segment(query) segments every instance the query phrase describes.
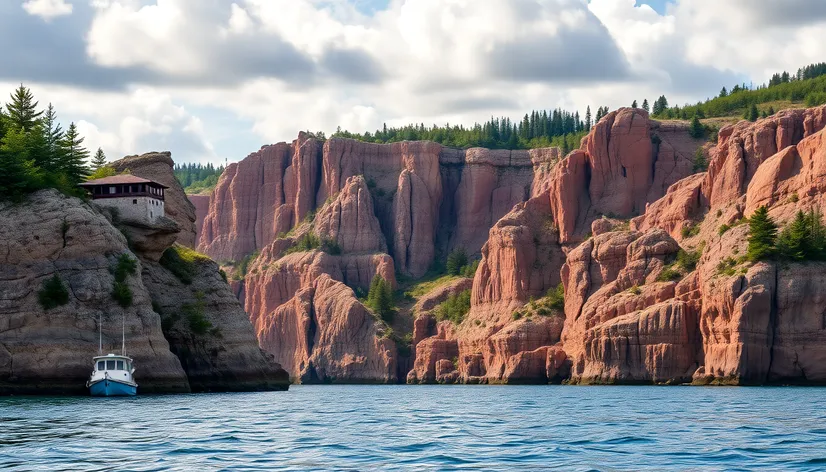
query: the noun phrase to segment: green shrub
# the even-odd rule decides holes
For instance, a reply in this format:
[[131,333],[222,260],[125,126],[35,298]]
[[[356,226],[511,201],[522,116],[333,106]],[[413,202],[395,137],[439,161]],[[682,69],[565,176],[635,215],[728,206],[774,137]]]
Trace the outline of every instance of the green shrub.
[[790,197],[790,202],[795,203],[797,203],[799,200],[799,196],[797,192],[794,192]]
[[696,114],[692,120],[690,125],[689,132],[690,136],[696,139],[700,139],[705,137],[706,132],[706,128],[702,124],[699,119],[699,118]]
[[630,288],[629,291],[631,293],[635,295],[640,295],[642,292],[641,288],[637,285],[636,284]]
[[446,263],[446,270],[449,275],[460,275],[462,268],[468,264],[468,260],[467,255],[463,249],[458,249],[453,251],[448,255]]
[[321,240],[314,233],[310,231],[300,238],[289,248],[285,251],[285,255],[288,254],[311,251],[321,247]]
[[706,157],[704,149],[701,147],[696,151],[695,155],[693,167],[695,173],[707,171],[708,167],[708,161]]
[[682,279],[683,275],[681,271],[677,270],[672,266],[668,266],[661,272],[657,278],[657,282],[663,282],[676,281]]
[[462,267],[459,273],[464,277],[469,278],[473,278],[478,268],[480,261],[476,260],[471,263]]
[[777,242],[777,252],[782,258],[797,261],[817,261],[826,260],[826,227],[824,227],[819,209],[813,209],[806,213],[798,211],[795,218],[781,233]]
[[116,263],[113,273],[117,282],[123,282],[126,280],[127,276],[136,274],[137,270],[137,261],[129,256],[130,255],[124,253],[120,255]]
[[55,273],[52,277],[44,281],[41,289],[38,293],[38,299],[40,304],[45,310],[49,310],[53,308],[67,304],[69,300],[69,294],[67,289],[57,274]]
[[681,234],[683,238],[689,238],[698,235],[700,231],[700,225],[695,223],[688,226],[683,227],[681,230]]
[[122,307],[125,308],[129,308],[132,304],[133,300],[133,296],[130,288],[126,282],[121,282],[115,281],[113,284],[112,298]]
[[728,224],[724,224],[720,226],[718,230],[718,234],[721,236],[731,229],[731,225],[730,227]]
[[701,257],[704,245],[701,245],[697,250],[693,251],[686,251],[682,248],[678,251],[677,256],[676,263],[687,272],[691,272],[694,271]]
[[517,310],[512,314],[512,319],[515,321],[520,320],[524,315],[521,311]]
[[237,273],[242,281],[248,273],[249,265],[256,260],[259,255],[259,251],[254,251],[253,253],[249,254],[242,259],[239,265]]
[[564,286],[561,282],[555,289],[551,289],[546,296],[548,300],[548,306],[553,309],[560,310],[564,310],[565,306],[564,293]]
[[193,303],[189,303],[182,305],[181,310],[185,317],[190,330],[193,334],[202,335],[209,333],[213,329],[213,325],[207,320],[204,313],[205,309],[204,294],[200,292],[195,293],[196,301]]
[[822,105],[826,103],[826,92],[813,92],[808,94],[805,98],[805,102],[807,107],[813,107]]
[[223,269],[219,269],[219,274],[224,281],[228,283],[228,277],[226,273]]
[[736,266],[738,265],[738,261],[735,258],[728,257],[719,262],[716,271],[720,274],[731,276],[735,275],[736,271]]
[[437,307],[435,312],[436,316],[439,321],[448,320],[457,325],[463,321],[470,309],[471,301],[471,290],[469,289],[456,294],[451,295]]

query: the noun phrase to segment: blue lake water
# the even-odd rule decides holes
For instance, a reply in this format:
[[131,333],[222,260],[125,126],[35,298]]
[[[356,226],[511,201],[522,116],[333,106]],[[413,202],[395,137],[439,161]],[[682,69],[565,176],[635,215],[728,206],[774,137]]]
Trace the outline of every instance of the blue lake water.
[[132,399],[57,398],[0,398],[0,470],[549,470],[826,470],[826,388],[762,388],[495,386],[293,386],[289,392],[160,396],[142,396]]

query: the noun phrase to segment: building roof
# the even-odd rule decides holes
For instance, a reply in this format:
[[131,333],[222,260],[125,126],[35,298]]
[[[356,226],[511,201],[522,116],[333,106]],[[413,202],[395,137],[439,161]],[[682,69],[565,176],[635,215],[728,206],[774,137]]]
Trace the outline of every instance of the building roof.
[[142,178],[129,174],[123,174],[89,181],[79,184],[79,186],[117,185],[132,184],[152,184],[164,188],[169,188],[169,187],[154,181]]

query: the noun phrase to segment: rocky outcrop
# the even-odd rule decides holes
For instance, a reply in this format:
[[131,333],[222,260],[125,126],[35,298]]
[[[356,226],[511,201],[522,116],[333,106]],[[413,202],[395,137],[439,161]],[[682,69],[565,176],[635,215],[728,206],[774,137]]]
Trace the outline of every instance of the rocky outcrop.
[[[356,176],[347,179],[344,187],[318,211],[314,220],[297,228],[291,236],[277,240],[263,250],[250,266],[244,282],[245,307],[255,328],[261,346],[285,367],[294,381],[306,383],[343,381],[378,383],[396,382],[396,346],[389,338],[389,328],[358,301],[351,287],[367,291],[374,277],[380,276],[395,287],[395,271],[393,258],[384,253],[386,243],[374,211],[373,201],[364,177]],[[312,235],[324,245],[317,248],[292,248]]]
[[[535,178],[535,171],[547,174],[560,156],[557,148],[526,151],[493,151],[485,149],[455,150],[430,142],[405,142],[389,144],[371,144],[333,137],[322,144],[303,135],[291,144],[282,143],[265,147],[236,164],[231,164],[223,174],[212,196],[199,243],[199,249],[217,260],[236,261],[271,244],[279,234],[285,234],[298,225],[313,210],[319,210],[346,188],[353,177],[362,176],[374,201],[374,210],[387,245],[387,250],[401,273],[415,277],[423,275],[432,264],[437,254],[444,255],[454,249],[463,249],[471,255],[479,253],[489,228],[516,204],[526,200],[537,188],[548,185],[547,179]],[[304,183],[297,187],[293,175],[305,176]],[[312,204],[306,198],[309,191],[315,192]],[[299,187],[302,191],[300,203],[296,202]]]
[[649,119],[645,110],[624,108],[605,116],[584,139],[580,150],[573,152],[557,166],[551,180],[551,207],[558,226],[560,242],[567,244],[581,241],[594,219],[601,215],[627,218],[645,213],[646,205],[662,197],[670,186],[692,173],[693,154],[702,142],[688,139],[686,129],[663,125]]
[[782,111],[771,117],[752,123],[745,121],[720,129],[718,145],[712,149],[708,174],[704,186],[704,193],[711,208],[724,206],[740,197],[746,190],[762,163],[779,152],[796,145],[804,138],[814,135],[826,126],[826,106],[815,108]]
[[[169,154],[152,154],[119,160],[115,165],[169,186],[166,196],[169,217],[150,223],[120,219],[105,208],[48,190],[33,194],[21,206],[0,202],[0,230],[2,259],[0,268],[0,394],[37,393],[85,393],[91,358],[98,353],[98,330],[102,326],[103,348],[108,353],[119,349],[123,325],[127,354],[134,358],[140,391],[145,393],[162,392],[280,390],[288,388],[288,374],[260,349],[248,318],[213,261],[181,245],[170,248],[180,236],[182,224],[193,226],[186,214],[189,205],[173,175]],[[170,250],[177,256],[165,256]]]
[[301,289],[286,303],[282,304],[260,321],[258,335],[263,347],[277,358],[291,374],[294,381],[305,383],[334,383],[338,382],[383,383],[392,383],[396,381],[396,346],[384,333],[370,311],[359,302],[350,288],[323,273],[307,287]]
[[209,211],[210,195],[200,195],[187,195],[188,200],[192,203],[195,209],[195,215],[196,219],[195,223],[196,227],[195,244],[197,244],[200,239],[200,234],[202,233],[204,221]]
[[277,235],[287,232],[305,218],[314,208],[315,192],[319,184],[319,172],[321,145],[319,141],[303,133],[292,144],[282,143],[263,147],[242,161],[228,165],[211,196],[209,212],[205,218],[198,246],[200,250],[219,261],[237,261],[274,241]]
[[373,210],[373,201],[365,179],[361,176],[356,176],[348,179],[338,196],[332,203],[323,207],[315,217],[314,230],[317,235],[323,238],[335,241],[339,249],[346,253],[372,253],[376,252],[387,253],[387,246],[379,222]]
[[[179,361],[172,353],[161,329],[161,319],[152,307],[150,295],[139,273],[126,277],[126,283],[132,295],[132,306],[123,309],[112,297],[113,269],[122,255],[138,260],[127,246],[126,238],[98,211],[77,199],[65,197],[52,189],[34,193],[22,204],[0,203],[0,394],[85,394],[93,355],[98,355],[98,332],[101,327],[105,352],[119,352],[121,341],[121,328],[125,323],[126,351],[135,360],[136,378],[142,392],[189,392],[190,387],[186,374]],[[44,283],[56,276],[65,289],[66,303],[47,310],[39,300],[44,290]]]
[[133,175],[158,182],[168,187],[165,191],[164,200],[164,207],[165,215],[176,223],[180,229],[176,242],[194,248],[197,242],[195,238],[196,232],[195,222],[196,222],[195,208],[188,199],[173,173],[174,162],[170,152],[155,152],[136,156],[128,156],[106,165],[114,168],[117,172],[128,172]]
[[560,284],[559,270],[564,261],[564,255],[559,245],[554,231],[555,223],[547,202],[547,192],[517,206],[491,229],[488,241],[482,251],[483,258],[475,275],[472,296],[472,303],[475,311],[479,312],[481,317],[488,320],[505,321],[511,314],[513,309],[524,304],[532,297],[542,297],[548,289]]
[[212,391],[247,391],[284,389],[289,382],[288,373],[259,347],[252,325],[227,283],[219,274],[217,264],[206,258],[198,258],[190,264],[192,276],[187,285],[161,264],[146,260],[143,265],[142,278],[150,294],[153,309],[161,316],[163,331],[173,353],[179,358],[193,392]]

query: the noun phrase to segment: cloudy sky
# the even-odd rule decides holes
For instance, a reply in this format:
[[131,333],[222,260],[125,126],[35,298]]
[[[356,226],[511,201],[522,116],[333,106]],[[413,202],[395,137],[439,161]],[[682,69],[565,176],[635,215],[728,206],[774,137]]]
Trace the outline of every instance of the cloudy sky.
[[471,124],[497,114],[518,118],[531,109],[617,107],[665,94],[672,103],[694,102],[716,94],[723,85],[765,81],[774,72],[825,60],[826,0],[179,0],[0,0],[0,97],[5,97],[23,81],[42,103],[54,102],[62,121],[77,121],[91,148],[103,147],[110,158],[155,150],[171,150],[177,162],[236,162],[263,144],[293,140],[300,129],[334,131],[337,126],[354,131],[375,130],[383,124],[400,125],[411,122]]

